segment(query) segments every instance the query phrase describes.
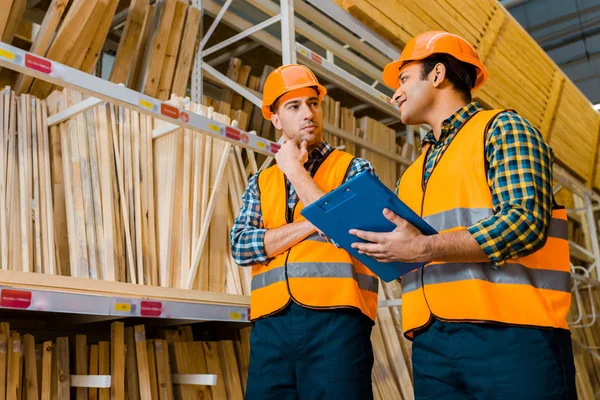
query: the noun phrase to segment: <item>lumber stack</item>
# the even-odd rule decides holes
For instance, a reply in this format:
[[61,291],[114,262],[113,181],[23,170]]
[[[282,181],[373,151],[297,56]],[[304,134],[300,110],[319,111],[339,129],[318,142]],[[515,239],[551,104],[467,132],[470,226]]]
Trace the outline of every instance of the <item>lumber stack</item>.
[[[147,335],[145,325],[125,326],[123,322],[114,322],[109,328],[95,332],[93,336],[106,339],[92,343],[86,334],[63,336],[48,340],[46,333],[44,341],[37,341],[31,333],[23,334],[11,329],[9,323],[0,323],[0,345],[4,351],[0,352],[0,397],[9,400],[25,399],[30,400],[57,398],[68,399],[71,393],[71,375],[111,375],[111,386],[107,388],[92,388],[78,387],[73,392],[78,400],[101,399],[187,400],[197,398],[243,400],[249,360],[250,326],[235,332],[229,340],[195,341],[191,326],[181,326],[174,330],[153,331],[154,339]],[[212,374],[217,376],[216,386],[205,386],[178,383],[178,376],[191,374]]]
[[600,116],[585,97],[519,24],[498,2],[491,0],[474,2],[467,0],[428,0],[420,1],[406,0],[391,2],[384,0],[334,0],[337,4],[395,45],[401,50],[414,35],[431,30],[444,30],[463,36],[476,46],[489,72],[489,81],[473,95],[487,107],[514,109],[536,126],[554,149],[557,160],[592,187],[600,189],[598,150],[600,130]]
[[149,0],[132,0],[130,5],[122,36],[119,43],[114,64],[109,79],[113,82],[122,84],[156,98],[167,100],[173,94],[185,96],[201,26],[201,11],[189,4],[189,0],[160,0],[150,5]]

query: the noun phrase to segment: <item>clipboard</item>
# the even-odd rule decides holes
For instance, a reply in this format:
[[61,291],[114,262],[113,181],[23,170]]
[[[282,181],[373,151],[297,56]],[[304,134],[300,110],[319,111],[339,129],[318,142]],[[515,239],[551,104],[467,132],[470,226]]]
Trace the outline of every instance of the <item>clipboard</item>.
[[397,227],[383,216],[383,209],[388,208],[415,226],[425,235],[434,235],[438,232],[433,228],[398,198],[395,194],[368,171],[363,171],[352,179],[346,182],[317,201],[304,208],[301,213],[310,222],[384,281],[389,282],[400,277],[405,274],[426,264],[426,262],[416,263],[406,263],[402,262],[382,263],[367,255],[358,253],[358,250],[351,247],[352,243],[364,241],[356,236],[349,234],[349,229],[356,229],[375,232],[390,232]]

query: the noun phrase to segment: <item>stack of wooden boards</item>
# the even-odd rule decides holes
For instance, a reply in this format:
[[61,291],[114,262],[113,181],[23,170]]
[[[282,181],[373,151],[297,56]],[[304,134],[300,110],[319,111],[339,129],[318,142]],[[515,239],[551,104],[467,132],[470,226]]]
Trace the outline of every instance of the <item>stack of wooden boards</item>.
[[[31,334],[22,335],[16,331],[11,331],[8,323],[0,323],[0,346],[4,349],[0,354],[0,398],[11,400],[32,400],[69,399],[72,391],[77,399],[156,400],[220,399],[243,400],[249,362],[250,326],[233,333],[233,340],[207,341],[196,341],[190,326],[179,327],[175,330],[161,330],[155,340],[147,338],[144,324],[127,327],[121,322],[114,322],[108,331],[94,332],[94,337],[104,337],[108,340],[90,344],[86,335],[67,336],[41,342],[37,342]],[[70,375],[111,375],[111,384],[109,388],[77,388],[72,390]],[[178,383],[177,375],[212,374],[217,376],[216,386],[205,386]]]
[[[120,83],[154,97],[167,100],[172,93],[185,96],[201,26],[201,11],[190,5],[189,0],[158,0],[151,5],[151,0],[131,0],[128,12],[109,79],[113,82]],[[93,73],[112,25],[120,0],[52,0],[41,26],[28,50],[34,53],[88,73]],[[8,5],[9,13],[3,12],[0,18],[0,33],[4,42],[11,43],[16,29],[23,17],[26,0],[9,0]],[[19,94],[29,93],[44,100],[52,91],[55,85],[23,75],[19,75],[14,87]]]
[[131,88],[162,100],[168,100],[172,94],[185,96],[197,46],[197,41],[201,26],[201,11],[189,4],[189,0],[159,0],[150,5],[150,0],[131,0],[122,35],[119,44],[109,80],[116,83],[122,83]]
[[594,111],[585,97],[508,12],[495,0],[472,1],[468,0],[399,0],[391,2],[386,0],[333,0],[338,4],[375,31],[402,49],[414,35],[431,30],[445,30],[462,36],[475,45],[489,72],[489,80],[481,89],[474,93],[475,97],[487,106],[495,108],[513,108],[535,125],[554,149],[558,161],[594,188],[600,189],[600,163],[597,156],[599,144],[600,124],[600,115]]

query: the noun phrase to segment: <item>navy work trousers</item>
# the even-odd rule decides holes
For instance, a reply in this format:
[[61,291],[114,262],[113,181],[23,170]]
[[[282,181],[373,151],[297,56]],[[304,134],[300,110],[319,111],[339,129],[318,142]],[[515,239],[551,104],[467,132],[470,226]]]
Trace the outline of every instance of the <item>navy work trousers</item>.
[[412,348],[413,354],[415,400],[426,400],[430,399],[447,400],[573,400],[577,399],[575,383],[575,372],[570,332],[566,330],[550,329],[539,329],[491,324],[461,323],[449,323],[436,320],[427,329],[415,335]]
[[373,322],[356,309],[326,309],[318,310],[306,308],[293,302],[277,314],[256,321],[251,332],[251,347],[246,400],[373,400],[371,376],[373,361],[373,353],[370,338]]

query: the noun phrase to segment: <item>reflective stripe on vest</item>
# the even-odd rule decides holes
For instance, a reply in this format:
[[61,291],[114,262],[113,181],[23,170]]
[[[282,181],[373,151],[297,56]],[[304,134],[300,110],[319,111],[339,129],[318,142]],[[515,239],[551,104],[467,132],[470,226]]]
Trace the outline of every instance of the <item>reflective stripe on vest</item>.
[[428,265],[424,275],[420,269],[403,278],[403,294],[419,289],[422,285],[435,284],[465,280],[479,280],[499,284],[515,284],[530,285],[536,288],[552,290],[570,293],[570,273],[562,271],[533,269],[520,264],[508,263],[497,269],[494,268],[492,263],[445,263]]
[[[365,290],[376,293],[378,292],[378,279],[369,275],[356,273],[353,265],[346,263],[287,263],[288,278],[349,278],[355,280],[361,290]],[[251,287],[252,291],[263,288],[275,283],[286,279],[286,268],[282,266],[270,270],[266,272],[253,277]]]
[[[433,318],[454,321],[496,322],[508,324],[568,329],[566,317],[571,302],[569,248],[567,237],[566,210],[557,208],[552,210],[545,244],[529,254],[508,260],[502,265],[494,266],[493,262],[433,262],[402,277],[403,318],[402,323],[406,335],[410,338],[414,332],[427,326]],[[479,111],[468,120],[454,137],[439,159],[427,182],[423,185],[424,165],[429,146],[407,170],[402,177],[398,191],[400,199],[441,234],[467,228],[494,215],[493,200],[487,180],[485,153],[485,133],[490,122],[500,111]]]

